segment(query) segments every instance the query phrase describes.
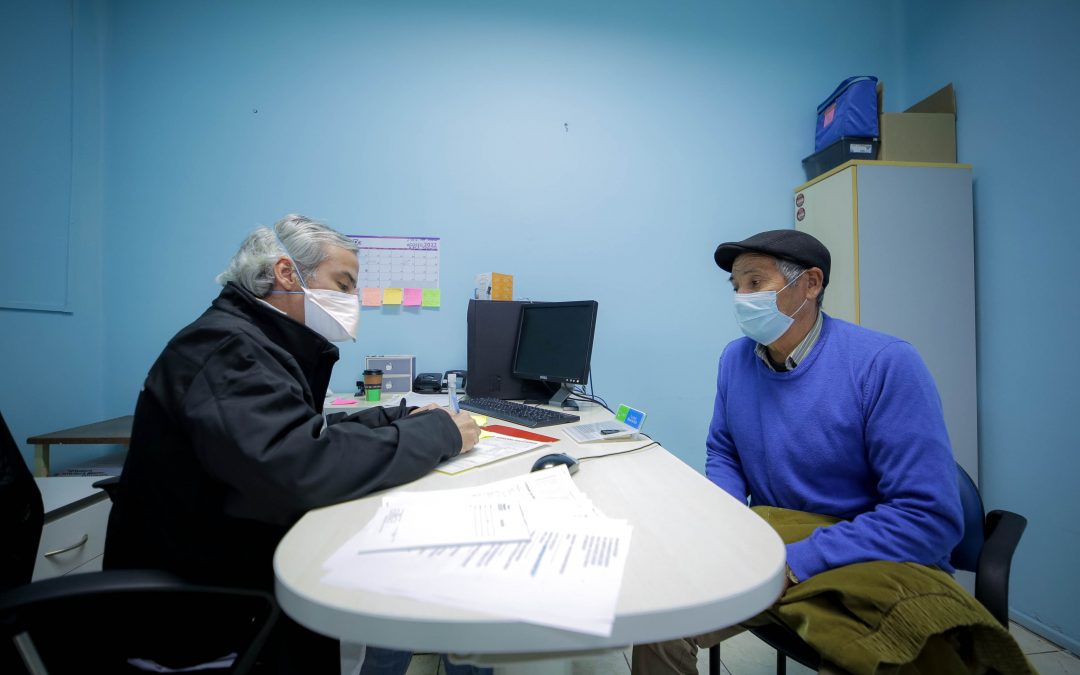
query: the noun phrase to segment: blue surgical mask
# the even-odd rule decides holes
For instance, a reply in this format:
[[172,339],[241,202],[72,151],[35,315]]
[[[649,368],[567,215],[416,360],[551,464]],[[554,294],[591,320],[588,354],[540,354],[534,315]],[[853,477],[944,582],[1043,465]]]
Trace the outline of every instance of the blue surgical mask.
[[801,274],[778,291],[766,291],[751,293],[735,293],[734,304],[735,318],[744,335],[763,345],[768,345],[779,339],[790,327],[794,321],[794,317],[806,304],[805,300],[791,317],[785,314],[777,307],[777,294],[796,282]]

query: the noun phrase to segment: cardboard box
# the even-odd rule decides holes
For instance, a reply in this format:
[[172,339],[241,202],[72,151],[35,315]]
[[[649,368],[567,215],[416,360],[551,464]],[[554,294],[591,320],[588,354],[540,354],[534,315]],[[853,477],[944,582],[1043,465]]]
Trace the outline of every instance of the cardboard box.
[[475,282],[474,299],[483,300],[509,301],[513,299],[513,275],[491,272],[476,275]]
[[880,118],[880,143],[878,159],[884,161],[901,161],[947,163],[957,163],[956,140],[956,102],[953,87],[951,83],[901,113],[881,113]]

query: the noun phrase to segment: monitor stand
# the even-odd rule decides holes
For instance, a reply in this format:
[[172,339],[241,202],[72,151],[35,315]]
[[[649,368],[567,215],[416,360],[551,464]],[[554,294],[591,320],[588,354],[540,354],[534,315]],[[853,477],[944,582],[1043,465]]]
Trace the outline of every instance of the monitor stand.
[[576,402],[568,398],[573,392],[573,388],[564,382],[548,402],[549,405],[559,407],[566,409],[578,410],[579,408]]

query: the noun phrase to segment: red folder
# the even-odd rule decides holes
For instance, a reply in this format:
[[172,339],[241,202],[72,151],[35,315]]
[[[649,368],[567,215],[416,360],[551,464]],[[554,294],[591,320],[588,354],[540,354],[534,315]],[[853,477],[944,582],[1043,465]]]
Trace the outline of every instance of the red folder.
[[508,426],[500,425],[488,425],[481,428],[482,430],[523,439],[541,442],[558,442],[558,438],[543,435]]

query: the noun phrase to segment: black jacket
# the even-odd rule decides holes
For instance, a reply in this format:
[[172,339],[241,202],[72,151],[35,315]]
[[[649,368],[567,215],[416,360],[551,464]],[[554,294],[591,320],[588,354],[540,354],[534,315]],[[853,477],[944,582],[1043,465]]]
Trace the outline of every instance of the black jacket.
[[273,588],[272,555],[282,536],[307,510],[359,497],[419,478],[459,451],[462,438],[450,417],[439,410],[404,417],[402,408],[372,408],[325,427],[322,407],[332,368],[338,357],[337,348],[307,327],[263,304],[242,288],[229,283],[202,316],[178,333],[168,344],[150,371],[137,402],[131,441],[109,521],[104,564],[106,568],[148,567],[167,570],[200,582]]

